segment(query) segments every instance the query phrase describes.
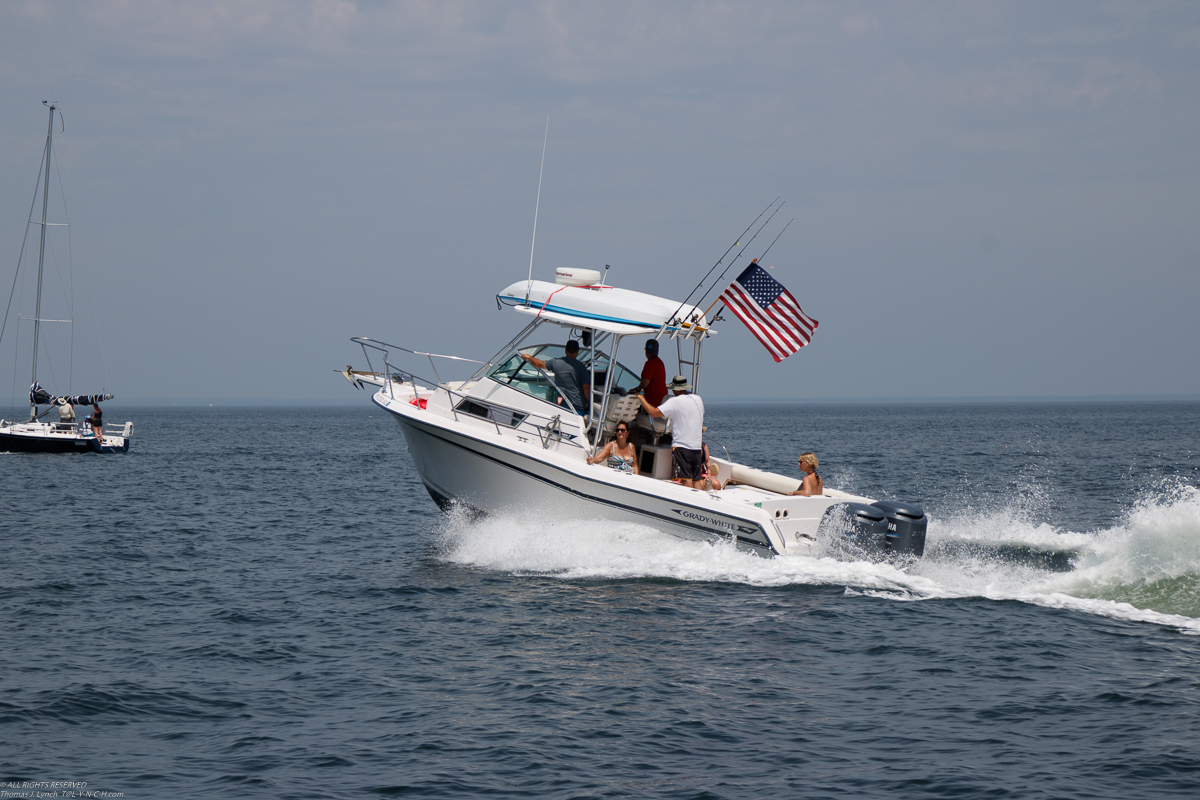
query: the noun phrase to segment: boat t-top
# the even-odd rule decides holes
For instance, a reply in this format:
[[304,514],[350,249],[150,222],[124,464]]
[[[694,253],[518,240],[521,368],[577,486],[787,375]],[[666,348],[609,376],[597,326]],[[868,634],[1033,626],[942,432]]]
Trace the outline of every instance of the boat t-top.
[[[608,285],[597,270],[558,268],[554,283],[523,279],[498,292],[497,304],[512,308],[526,324],[486,362],[429,353],[362,337],[353,338],[367,358],[367,370],[338,370],[359,388],[373,387],[373,402],[398,421],[421,479],[434,501],[445,510],[457,506],[487,514],[544,508],[557,519],[604,520],[642,524],[685,539],[712,542],[725,541],[762,555],[819,555],[833,536],[836,555],[846,542],[868,557],[922,555],[928,518],[915,505],[870,499],[829,488],[814,496],[793,495],[801,480],[734,462],[720,444],[708,443],[720,491],[690,488],[672,480],[672,432],[666,418],[648,416],[634,393],[641,375],[617,360],[623,344],[633,338],[640,352],[647,337],[674,344],[681,372],[699,392],[703,344],[716,333],[699,307]],[[520,354],[542,361],[563,356],[567,339],[580,341],[579,360],[587,367],[591,387],[589,408],[576,409],[553,377]],[[637,442],[639,475],[587,462],[610,441],[619,422],[630,428]],[[478,368],[465,380],[444,380],[439,369],[468,365]],[[420,377],[407,364],[415,359],[427,362],[433,376]]]

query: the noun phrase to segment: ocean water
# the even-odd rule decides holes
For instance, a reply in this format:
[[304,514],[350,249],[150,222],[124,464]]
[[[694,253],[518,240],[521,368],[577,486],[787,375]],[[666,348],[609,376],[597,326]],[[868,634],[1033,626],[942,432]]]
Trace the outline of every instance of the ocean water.
[[333,409],[105,409],[112,421],[135,420],[138,434],[126,456],[0,454],[0,542],[0,789],[10,796],[57,791],[59,796],[333,798],[388,797],[703,798],[885,797],[1143,798],[1200,796],[1200,407],[1198,403],[718,406],[708,409],[709,434],[736,458],[792,474],[798,451],[816,451],[827,486],[919,503],[932,515],[926,557],[906,567],[822,558],[760,559],[723,546],[686,543],[638,526],[556,521],[551,507],[474,521],[438,513],[412,468],[399,427],[363,399],[359,405]]

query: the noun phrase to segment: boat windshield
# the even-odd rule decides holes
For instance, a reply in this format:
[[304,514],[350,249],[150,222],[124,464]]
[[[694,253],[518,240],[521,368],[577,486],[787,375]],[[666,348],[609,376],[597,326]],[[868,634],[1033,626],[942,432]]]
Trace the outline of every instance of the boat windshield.
[[[487,376],[500,383],[511,386],[520,391],[551,403],[558,403],[558,394],[541,372],[514,353],[510,358],[499,365]],[[641,378],[617,361],[613,385],[619,395],[636,388]],[[565,347],[560,344],[547,344],[521,348],[520,352],[547,361],[565,356]],[[603,387],[610,361],[606,353],[596,352],[596,385]],[[580,351],[578,358],[590,371],[592,354],[590,348]]]

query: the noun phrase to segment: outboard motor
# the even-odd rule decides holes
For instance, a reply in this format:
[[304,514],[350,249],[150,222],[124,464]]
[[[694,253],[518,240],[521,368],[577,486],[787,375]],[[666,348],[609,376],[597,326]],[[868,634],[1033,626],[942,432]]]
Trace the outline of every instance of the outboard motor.
[[888,521],[884,510],[863,503],[849,502],[835,504],[828,507],[818,529],[818,537],[827,534],[827,542],[835,548],[846,546],[869,555],[882,555],[886,553],[888,542]]
[[885,514],[887,527],[886,546],[890,554],[909,555],[920,558],[924,550],[928,519],[921,508],[914,505],[893,501],[877,501],[870,506]]

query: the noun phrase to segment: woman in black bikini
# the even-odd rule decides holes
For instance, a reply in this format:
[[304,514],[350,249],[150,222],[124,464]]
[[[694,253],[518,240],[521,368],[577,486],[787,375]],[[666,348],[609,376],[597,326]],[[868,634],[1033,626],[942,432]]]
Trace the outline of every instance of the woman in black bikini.
[[103,430],[102,411],[97,403],[93,405],[94,413],[87,420],[91,425],[98,444],[102,445],[103,439]]
[[818,460],[813,452],[805,452],[799,456],[798,465],[805,476],[798,490],[789,493],[789,495],[800,496],[811,496],[823,494],[823,481],[817,472]]

